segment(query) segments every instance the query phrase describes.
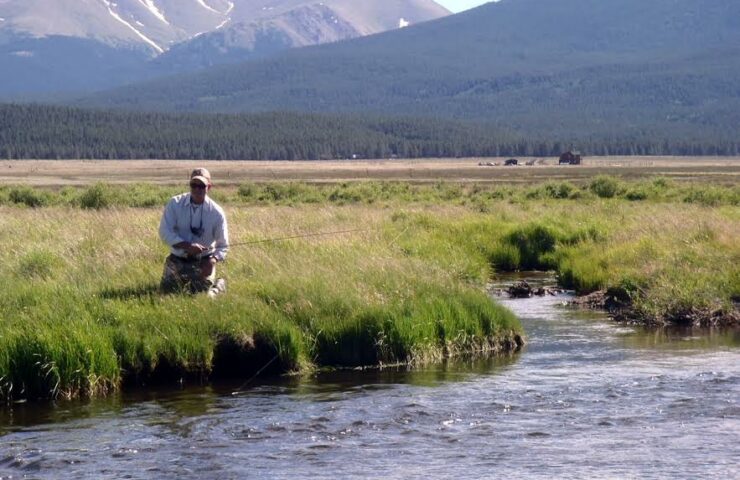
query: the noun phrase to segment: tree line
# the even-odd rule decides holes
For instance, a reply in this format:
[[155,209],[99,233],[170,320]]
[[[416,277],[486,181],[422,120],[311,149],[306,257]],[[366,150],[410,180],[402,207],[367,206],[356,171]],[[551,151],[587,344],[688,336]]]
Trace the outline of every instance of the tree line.
[[723,136],[694,139],[679,132],[673,137],[647,132],[631,136],[601,136],[550,138],[527,136],[500,125],[428,118],[406,118],[352,114],[320,114],[281,112],[230,115],[226,114],[159,113],[92,110],[57,106],[8,104],[0,106],[0,159],[122,159],[319,160],[357,158],[411,158],[521,156],[556,156],[564,151],[575,148],[588,155],[740,155],[740,139],[730,140]]

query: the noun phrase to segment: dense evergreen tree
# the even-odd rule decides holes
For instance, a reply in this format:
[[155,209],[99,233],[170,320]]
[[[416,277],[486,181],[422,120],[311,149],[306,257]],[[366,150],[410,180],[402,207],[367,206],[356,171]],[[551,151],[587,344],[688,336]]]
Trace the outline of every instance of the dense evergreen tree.
[[737,155],[740,151],[740,138],[717,131],[684,131],[677,128],[671,136],[644,130],[638,135],[587,134],[560,138],[544,138],[519,134],[503,127],[479,123],[420,118],[377,117],[346,114],[314,114],[285,112],[235,115],[219,114],[179,114],[101,111],[38,105],[0,105],[0,159],[227,159],[308,160],[358,158],[390,158],[501,156],[556,156],[572,146],[592,155]]

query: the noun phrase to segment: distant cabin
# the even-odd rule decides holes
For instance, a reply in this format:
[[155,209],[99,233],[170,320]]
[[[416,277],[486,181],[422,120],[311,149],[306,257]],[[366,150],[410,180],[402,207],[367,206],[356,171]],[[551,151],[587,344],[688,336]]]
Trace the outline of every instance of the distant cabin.
[[582,157],[579,151],[568,151],[562,154],[561,153],[559,160],[559,164],[564,165],[562,164],[569,165],[580,165],[582,161]]
[[516,159],[511,158],[506,160],[505,159],[504,165],[507,166],[514,166],[518,165],[518,160]]

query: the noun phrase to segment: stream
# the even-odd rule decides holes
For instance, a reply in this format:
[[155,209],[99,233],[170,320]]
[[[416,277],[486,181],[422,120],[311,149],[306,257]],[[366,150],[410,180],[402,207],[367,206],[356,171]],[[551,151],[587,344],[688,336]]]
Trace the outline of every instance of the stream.
[[[738,478],[740,471],[740,332],[646,330],[614,323],[600,313],[575,310],[564,306],[568,294],[522,299],[496,298],[521,317],[529,343],[518,354],[496,359],[450,362],[418,369],[396,369],[324,373],[308,378],[280,378],[256,382],[236,394],[237,383],[129,392],[99,400],[59,403],[55,405],[24,404],[0,411],[0,478],[103,479],[381,478],[386,479],[467,478]],[[552,279],[530,277],[530,281],[551,284]]]

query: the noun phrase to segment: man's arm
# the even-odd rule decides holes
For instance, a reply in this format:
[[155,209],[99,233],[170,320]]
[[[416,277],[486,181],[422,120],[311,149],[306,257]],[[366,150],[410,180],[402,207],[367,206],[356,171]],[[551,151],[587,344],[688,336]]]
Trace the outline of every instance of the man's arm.
[[182,248],[177,245],[186,242],[176,233],[177,219],[175,208],[175,200],[171,199],[165,207],[159,226],[159,235],[161,240],[168,245],[177,248]]
[[215,244],[215,250],[212,258],[214,258],[220,262],[225,260],[229,248],[228,233],[228,227],[226,218],[224,213],[220,211],[220,218],[215,227],[214,235],[216,243]]

